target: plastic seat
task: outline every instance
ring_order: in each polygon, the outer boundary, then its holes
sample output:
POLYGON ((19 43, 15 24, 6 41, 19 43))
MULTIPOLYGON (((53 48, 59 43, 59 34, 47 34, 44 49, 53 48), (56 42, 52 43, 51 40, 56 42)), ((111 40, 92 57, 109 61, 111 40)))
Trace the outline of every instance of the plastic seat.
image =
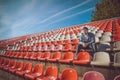
POLYGON ((2 59, 0 66, 1 70, 3 66, 6 65, 7 62, 6 59, 2 59))
POLYGON ((34 51, 33 53, 32 51, 29 56, 29 59, 33 59, 35 55, 34 51))
POLYGON ((14 58, 18 58, 19 54, 19 52, 16 52, 15 56, 14 54, 14 58))
POLYGON ((78 80, 78 76, 77 71, 71 68, 68 68, 64 69, 61 75, 60 80, 78 80))
POLYGON ((97 52, 94 54, 93 61, 91 61, 91 65, 102 66, 109 66, 110 64, 110 58, 109 53, 103 52, 97 52))
POLYGON ((36 59, 39 60, 42 56, 42 52, 37 52, 36 55, 36 59))
POLYGON ((22 70, 16 71, 16 74, 20 76, 22 76, 26 73, 27 73, 31 72, 32 68, 32 63, 29 62, 27 63, 26 64, 22 70))
POLYGON ((57 60, 61 59, 61 52, 54 52, 54 53, 51 59, 48 59, 48 61, 53 62, 57 62, 57 60))
POLYGON ((79 39, 73 39, 72 42, 72 44, 78 44, 79 43, 79 39))
POLYGON ((50 44, 47 51, 54 51, 55 47, 52 43, 51 46, 50 44))
POLYGON ((63 47, 63 45, 59 44, 57 46, 56 44, 54 51, 61 51, 63 47))
POLYGON ((64 52, 64 57, 62 59, 58 60, 58 62, 65 63, 70 63, 74 58, 73 52, 66 52, 65 54, 64 52))
POLYGON ((71 51, 72 49, 72 45, 71 44, 68 44, 64 45, 62 52, 63 51, 71 51))
POLYGON ((71 44, 71 40, 64 40, 64 44, 71 44))
POLYGON ((120 75, 118 75, 113 79, 116 80, 120 80, 120 75))
POLYGON ((90 72, 86 72, 84 75, 82 80, 105 80, 104 76, 100 73, 95 71, 88 71, 90 72))
POLYGON ((62 44, 60 45, 64 44, 64 41, 63 40, 59 40, 58 43, 58 44, 62 44))
POLYGON ((33 80, 38 77, 44 74, 43 73, 44 68, 43 70, 43 65, 39 64, 36 64, 32 72, 25 74, 25 78, 32 79, 33 80))
POLYGON ((44 55, 38 60, 43 61, 44 61, 50 58, 50 52, 44 52, 44 55))
POLYGON ((47 51, 48 47, 49 46, 45 44, 45 45, 42 46, 42 51, 47 51))
POLYGON ((74 44, 76 45, 73 45, 72 51, 74 51, 75 52, 78 46, 78 44, 74 44))
POLYGON ((12 61, 10 66, 8 67, 9 71, 10 69, 14 69, 15 68, 17 63, 15 59, 14 61, 12 61))
POLYGON ((6 70, 7 71, 9 67, 10 65, 11 67, 12 62, 10 60, 6 60, 6 64, 3 66, 3 70, 6 70))
POLYGON ((120 67, 120 53, 115 53, 114 57, 114 61, 113 66, 116 67, 120 67))
POLYGON ((29 59, 29 54, 31 53, 25 52, 24 55, 24 59, 29 59))
POLYGON ((23 69, 24 64, 21 60, 20 62, 18 62, 15 68, 11 68, 10 67, 9 72, 14 73, 15 71, 19 71, 23 69))
POLYGON ((58 68, 55 66, 49 66, 46 70, 46 71, 44 75, 45 76, 41 76, 36 79, 37 80, 57 80, 58 78, 58 68))
POLYGON ((77 55, 77 60, 73 60, 73 62, 71 63, 76 64, 89 64, 91 59, 90 60, 91 57, 89 53, 87 52, 79 52, 78 57, 77 55))

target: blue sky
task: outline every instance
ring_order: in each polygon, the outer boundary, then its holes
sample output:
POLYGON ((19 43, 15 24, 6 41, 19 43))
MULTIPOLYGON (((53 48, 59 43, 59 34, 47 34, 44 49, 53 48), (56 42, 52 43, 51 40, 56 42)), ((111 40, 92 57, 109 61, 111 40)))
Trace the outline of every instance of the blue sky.
POLYGON ((0 40, 16 37, 25 35, 30 34, 47 31, 53 30, 65 27, 70 27, 68 26, 76 25, 89 22, 91 21, 91 17, 92 13, 95 9, 95 6, 98 1, 99 3, 99 0, 0 0, 0 40))

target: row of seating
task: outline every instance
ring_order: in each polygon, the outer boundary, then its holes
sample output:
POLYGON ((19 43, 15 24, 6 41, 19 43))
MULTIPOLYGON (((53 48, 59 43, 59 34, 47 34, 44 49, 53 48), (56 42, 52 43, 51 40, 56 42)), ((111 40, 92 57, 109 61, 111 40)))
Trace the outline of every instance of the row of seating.
MULTIPOLYGON (((59 76, 58 78, 59 70, 57 66, 49 66, 46 70, 45 72, 44 70, 44 66, 41 64, 37 64, 33 67, 35 68, 32 68, 32 63, 28 62, 25 65, 21 60, 20 62, 16 62, 16 60, 12 61, 1 58, 0 59, 0 69, 11 73, 17 74, 19 76, 23 77, 27 79, 34 80, 60 80, 58 79, 63 80, 78 80, 78 74, 76 70, 71 68, 67 68, 63 70, 61 75, 59 79, 59 76)), ((82 80, 105 80, 104 76, 99 72, 93 71, 88 71, 90 72, 86 72, 84 75, 82 80)), ((113 80, 118 80, 120 79, 120 75, 114 78, 116 79, 113 80)))
POLYGON ((12 58, 22 59, 35 60, 43 61, 48 62, 52 62, 63 63, 78 64, 89 64, 99 66, 109 66, 120 67, 120 53, 116 53, 114 56, 114 62, 111 62, 109 53, 105 52, 96 52, 93 57, 93 61, 91 61, 91 58, 90 53, 86 52, 80 52, 76 57, 75 59, 75 57, 73 53, 74 52, 67 52, 63 53, 59 52, 55 52, 52 54, 49 52, 43 52, 45 53, 39 52, 36 53, 32 52, 27 53, 29 52, 22 52, 24 53, 20 52, 14 52, 10 53, 7 53, 4 55, 1 56, 12 58), (64 54, 64 56, 61 55, 64 54))

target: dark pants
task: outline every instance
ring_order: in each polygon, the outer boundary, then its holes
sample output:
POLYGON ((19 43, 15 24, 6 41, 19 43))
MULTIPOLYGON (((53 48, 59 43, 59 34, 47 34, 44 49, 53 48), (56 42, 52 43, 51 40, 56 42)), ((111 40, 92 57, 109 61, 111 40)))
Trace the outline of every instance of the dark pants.
POLYGON ((93 53, 96 52, 96 48, 95 43, 91 43, 93 44, 90 44, 86 47, 84 49, 83 45, 79 44, 78 45, 77 49, 76 50, 76 54, 78 54, 82 48, 83 49, 85 50, 86 49, 92 49, 93 53))

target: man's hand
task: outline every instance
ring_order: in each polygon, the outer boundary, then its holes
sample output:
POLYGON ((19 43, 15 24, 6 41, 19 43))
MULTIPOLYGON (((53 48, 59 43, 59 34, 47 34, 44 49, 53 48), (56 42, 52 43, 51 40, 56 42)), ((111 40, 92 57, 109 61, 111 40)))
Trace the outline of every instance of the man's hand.
POLYGON ((83 47, 86 48, 88 45, 88 43, 83 43, 83 47))

